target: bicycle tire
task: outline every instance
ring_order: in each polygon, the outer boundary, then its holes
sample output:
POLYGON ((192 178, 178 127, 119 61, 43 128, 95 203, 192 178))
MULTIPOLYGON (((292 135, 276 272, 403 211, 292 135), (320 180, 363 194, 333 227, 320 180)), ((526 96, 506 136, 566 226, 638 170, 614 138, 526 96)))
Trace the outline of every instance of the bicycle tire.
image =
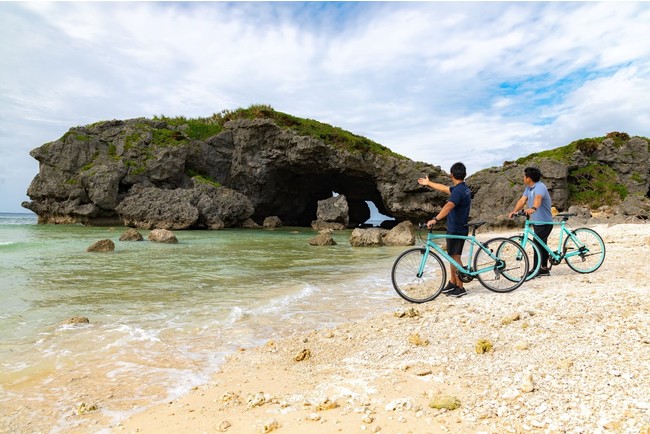
POLYGON ((526 279, 527 281, 532 279, 537 276, 538 272, 541 267, 541 262, 538 260, 535 269, 531 269, 536 254, 539 259, 540 253, 539 249, 532 239, 528 238, 524 247, 523 244, 523 235, 519 235, 508 238, 513 240, 522 246, 528 257, 529 265, 529 269, 528 276, 526 279))
POLYGON ((395 261, 392 268, 391 275, 393 286, 397 293, 404 299, 413 303, 422 303, 430 301, 434 299, 440 294, 447 279, 447 273, 444 264, 438 255, 430 251, 427 257, 423 272, 421 276, 418 275, 423 256, 425 252, 425 247, 415 248, 404 251, 395 261))
POLYGON ((477 278, 484 287, 493 292, 504 293, 512 291, 521 286, 525 281, 528 273, 529 263, 528 256, 520 244, 510 239, 501 237, 488 240, 483 245, 487 251, 482 248, 477 252, 474 258, 474 270, 478 272, 477 278), (480 272, 487 269, 488 271, 480 272))
POLYGON ((566 237, 564 244, 564 255, 568 252, 586 248, 587 251, 583 254, 567 257, 564 258, 568 266, 574 271, 585 274, 596 271, 602 264, 605 258, 606 252, 605 244, 601 236, 593 230, 588 228, 579 228, 572 231, 573 234, 583 246, 579 246, 571 237, 566 237))

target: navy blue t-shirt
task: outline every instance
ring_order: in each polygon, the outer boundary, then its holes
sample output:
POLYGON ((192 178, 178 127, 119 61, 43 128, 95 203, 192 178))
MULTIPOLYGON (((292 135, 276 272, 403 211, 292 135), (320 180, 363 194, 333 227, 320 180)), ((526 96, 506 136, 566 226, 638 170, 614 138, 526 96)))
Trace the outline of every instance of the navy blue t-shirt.
POLYGON ((451 195, 449 201, 454 203, 454 207, 447 216, 447 232, 451 234, 464 235, 468 235, 468 227, 466 226, 469 216, 471 204, 471 192, 468 186, 463 181, 455 186, 450 187, 451 195))

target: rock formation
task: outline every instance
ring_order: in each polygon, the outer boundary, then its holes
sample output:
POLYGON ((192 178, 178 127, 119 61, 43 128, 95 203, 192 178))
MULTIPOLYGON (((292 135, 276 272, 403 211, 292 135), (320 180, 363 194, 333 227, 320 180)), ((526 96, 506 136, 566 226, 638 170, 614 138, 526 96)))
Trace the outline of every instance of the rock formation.
POLYGON ((30 154, 39 161, 39 171, 27 191, 31 201, 22 205, 38 214, 40 223, 122 224, 145 228, 212 228, 241 226, 249 217, 260 225, 267 216, 277 216, 286 225, 309 226, 316 217, 318 201, 332 197, 334 191, 347 198, 351 226, 363 223, 370 215, 366 201, 372 201, 381 213, 400 220, 428 218, 433 210, 444 206, 444 198, 417 185, 417 178, 427 174, 435 181, 447 182, 444 172, 438 167, 413 161, 391 154, 382 155, 364 150, 346 149, 277 125, 272 119, 238 119, 225 122, 221 130, 203 138, 196 138, 188 124, 176 124, 162 120, 137 119, 105 122, 70 129, 63 137, 33 150, 30 154))
POLYGON ((523 173, 525 167, 534 166, 539 168, 543 176, 542 180, 548 187, 554 205, 559 212, 575 211, 581 214, 587 213, 598 220, 613 222, 644 220, 650 219, 650 145, 647 139, 636 137, 630 138, 627 134, 614 132, 602 139, 582 139, 563 147, 522 158, 514 162, 506 162, 503 166, 482 170, 467 178, 467 182, 474 194, 471 217, 484 219, 494 225, 509 225, 507 215, 524 192, 523 173))
MULTIPOLYGON (((39 171, 26 192, 31 200, 22 205, 38 214, 40 223, 80 223, 92 225, 123 225, 151 229, 213 229, 262 225, 266 217, 277 217, 284 226, 309 226, 319 220, 319 201, 329 200, 337 194, 346 198, 348 220, 339 223, 348 227, 358 227, 371 216, 366 201, 373 202, 381 214, 395 218, 394 225, 407 220, 415 224, 426 221, 446 203, 447 196, 418 185, 417 178, 428 175, 432 181, 447 184, 449 179, 440 167, 406 159, 369 140, 321 123, 292 117, 269 109, 261 111, 263 117, 190 120, 179 118, 115 120, 70 129, 63 137, 33 150, 30 154, 39 161, 39 171), (304 130, 293 129, 300 124, 304 130)), ((473 174, 467 181, 474 194, 471 216, 499 224, 507 223, 504 217, 522 193, 522 172, 527 165, 539 165, 557 210, 563 211, 574 205, 627 218, 650 218, 649 188, 650 180, 650 159, 647 139, 612 132, 607 138, 580 140, 557 150, 543 152, 473 174)))
MULTIPOLYGON (((349 224, 349 206, 346 199, 342 194, 337 196, 317 201, 317 220, 313 221, 311 225, 313 229, 320 231, 325 229, 338 230, 347 228, 349 224)), ((363 221, 365 222, 369 217, 369 214, 363 221)))

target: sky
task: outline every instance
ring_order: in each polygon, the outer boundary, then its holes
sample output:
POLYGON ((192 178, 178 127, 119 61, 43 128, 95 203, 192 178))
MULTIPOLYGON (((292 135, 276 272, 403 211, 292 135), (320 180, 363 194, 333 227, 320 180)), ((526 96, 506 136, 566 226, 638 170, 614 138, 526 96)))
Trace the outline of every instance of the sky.
POLYGON ((650 138, 650 2, 552 2, 13 2, 0 2, 0 212, 27 212, 22 206, 28 186, 38 171, 38 162, 29 155, 30 150, 61 137, 69 128, 106 120, 157 116, 202 117, 255 104, 270 104, 275 110, 337 126, 377 142, 411 159, 441 166, 446 172, 455 161, 465 162, 469 174, 536 152, 559 147, 581 138, 604 136, 612 130, 650 138))

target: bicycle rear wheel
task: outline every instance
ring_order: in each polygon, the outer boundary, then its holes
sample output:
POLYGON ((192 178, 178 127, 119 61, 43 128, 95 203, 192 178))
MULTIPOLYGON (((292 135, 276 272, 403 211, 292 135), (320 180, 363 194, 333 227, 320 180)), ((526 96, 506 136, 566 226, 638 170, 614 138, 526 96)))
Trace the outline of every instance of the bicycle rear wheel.
POLYGON ((426 258, 421 274, 420 270, 426 249, 423 247, 410 249, 402 253, 396 260, 393 265, 391 275, 393 286, 397 293, 404 299, 410 302, 417 303, 421 303, 433 300, 440 294, 446 281, 447 275, 446 270, 442 261, 436 254, 430 251, 426 258))
POLYGON ((529 264, 529 260, 526 253, 519 243, 507 238, 495 238, 483 243, 484 248, 480 248, 474 258, 474 270, 479 273, 476 277, 484 287, 492 291, 502 293, 513 291, 524 283, 528 274, 529 264))
POLYGON ((577 241, 570 237, 567 237, 564 243, 564 254, 579 251, 580 255, 565 257, 565 261, 570 268, 579 273, 590 273, 597 270, 604 262, 606 251, 604 242, 598 233, 588 228, 579 228, 571 232, 577 241))
POLYGON ((541 264, 539 259, 535 265, 535 269, 533 269, 534 259, 536 257, 540 257, 539 249, 532 239, 528 238, 526 242, 525 246, 523 246, 523 236, 521 235, 510 237, 510 239, 513 240, 522 246, 528 257, 529 265, 529 272, 526 280, 529 280, 535 277, 539 271, 541 264))

